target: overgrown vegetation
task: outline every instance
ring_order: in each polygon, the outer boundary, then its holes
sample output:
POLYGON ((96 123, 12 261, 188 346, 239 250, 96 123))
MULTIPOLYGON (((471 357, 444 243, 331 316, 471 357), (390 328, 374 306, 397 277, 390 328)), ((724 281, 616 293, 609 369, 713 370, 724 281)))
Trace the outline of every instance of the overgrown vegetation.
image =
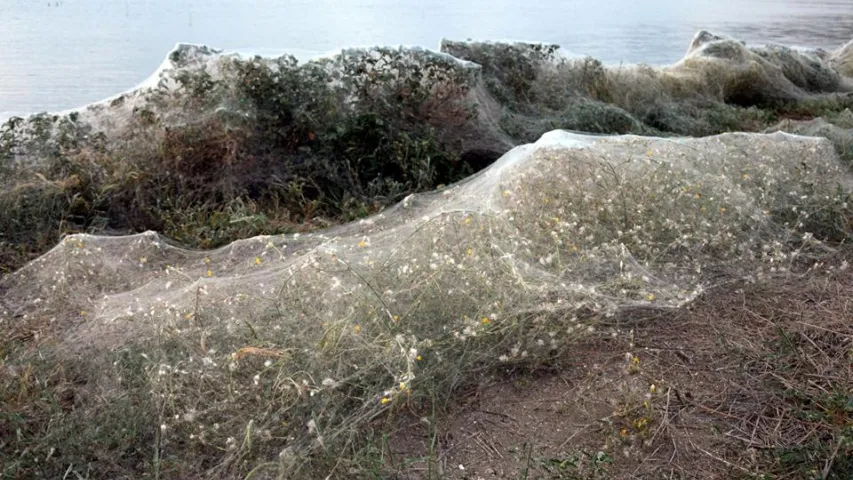
POLYGON ((402 413, 433 417, 450 406, 460 389, 507 368, 537 368, 566 357, 601 322, 628 309, 674 309, 689 302, 710 285, 750 275, 756 281, 820 261, 832 250, 825 241, 849 234, 849 194, 830 185, 844 173, 828 145, 811 140, 784 141, 732 135, 688 142, 638 138, 610 138, 608 149, 560 149, 560 141, 505 166, 498 181, 467 182, 445 195, 409 199, 386 216, 319 235, 258 237, 219 250, 194 252, 170 246, 153 233, 131 237, 72 236, 3 283, 4 369, 4 465, 7 476, 61 476, 67 471, 121 477, 362 477, 380 469, 369 432, 381 432, 402 413))
MULTIPOLYGON (((171 54, 176 69, 154 89, 80 114, 12 119, 0 134, 0 268, 10 274, 0 281, 0 462, 9 478, 351 478, 392 475, 386 455, 389 430, 403 416, 413 415, 431 430, 426 477, 436 477, 437 421, 464 389, 504 371, 527 372, 565 361, 577 345, 626 312, 679 311, 710 286, 828 270, 825 264, 850 239, 852 214, 844 171, 825 144, 804 140, 758 143, 734 135, 686 144, 658 139, 614 138, 612 150, 545 148, 523 162, 508 163, 492 183, 471 182, 437 195, 407 197, 468 177, 512 146, 559 127, 589 132, 703 136, 731 130, 762 131, 782 120, 824 116, 843 131, 850 101, 840 80, 790 51, 751 52, 724 41, 670 69, 613 69, 593 60, 562 60, 552 46, 445 43, 444 50, 481 66, 423 51, 382 49, 346 51, 339 57, 298 65, 293 58, 242 59, 184 47, 171 54), (128 237, 69 235, 161 231, 128 237), (363 222, 325 229, 381 211, 398 205, 363 222)), ((785 344, 745 348, 745 373, 780 370, 749 388, 773 393, 772 378, 800 382, 797 396, 769 399, 779 405, 800 405, 821 432, 799 443, 779 440, 773 459, 745 467, 751 472, 797 472, 827 456, 817 442, 838 441, 828 471, 846 472, 847 432, 826 425, 849 424, 847 377, 809 386, 808 375, 829 376, 782 354, 785 344)), ((660 396, 648 403, 627 394, 612 420, 618 440, 653 439, 671 417, 660 396)), ((605 478, 618 455, 587 447, 544 460, 520 449, 530 472, 605 478)), ((811 358, 830 355, 819 339, 807 336, 811 358)), ((845 136, 831 137, 843 158, 853 153, 845 136)), ((805 343, 790 349, 802 361, 805 343)))
POLYGON ((157 230, 185 245, 208 249, 255 235, 308 230, 362 217, 400 200, 405 195, 461 180, 488 163, 467 153, 455 130, 465 127, 477 114, 467 99, 470 72, 452 59, 427 53, 417 54, 399 50, 350 51, 337 60, 298 65, 291 56, 274 60, 221 58, 215 78, 205 65, 193 65, 177 72, 174 86, 162 84, 129 112, 122 130, 108 139, 77 114, 65 117, 39 115, 26 119, 12 119, 3 128, 0 162, 7 169, 2 178, 0 230, 4 232, 1 269, 8 272, 47 250, 66 234, 78 232, 132 232, 157 230))
MULTIPOLYGON (((660 70, 644 66, 608 68, 593 59, 572 60, 561 57, 555 45, 444 43, 441 49, 476 65, 424 51, 382 49, 346 51, 338 57, 298 65, 292 56, 273 59, 227 57, 202 47, 184 47, 171 55, 174 67, 153 90, 142 96, 120 96, 107 107, 68 116, 38 115, 5 123, 0 136, 0 182, 5 190, 0 195, 0 271, 8 273, 49 249, 64 235, 77 232, 137 232, 154 229, 186 246, 212 248, 256 235, 310 230, 363 217, 398 201, 406 195, 457 181, 488 165, 513 144, 532 142, 549 130, 564 129, 595 133, 702 136, 731 131, 762 131, 785 119, 835 118, 853 104, 842 77, 816 57, 778 47, 749 51, 737 42, 716 39, 675 67, 660 70)), ((843 157, 853 154, 845 145, 838 145, 843 157)))

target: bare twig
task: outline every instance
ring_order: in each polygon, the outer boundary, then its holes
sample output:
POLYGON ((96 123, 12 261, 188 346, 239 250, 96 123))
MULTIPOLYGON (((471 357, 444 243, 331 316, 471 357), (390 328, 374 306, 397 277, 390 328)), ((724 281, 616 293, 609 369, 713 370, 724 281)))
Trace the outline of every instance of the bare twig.
POLYGON ((822 470, 821 474, 822 478, 826 479, 831 471, 834 461, 841 446, 845 439, 843 435, 839 437, 834 450, 832 454, 825 464, 824 468, 822 470))

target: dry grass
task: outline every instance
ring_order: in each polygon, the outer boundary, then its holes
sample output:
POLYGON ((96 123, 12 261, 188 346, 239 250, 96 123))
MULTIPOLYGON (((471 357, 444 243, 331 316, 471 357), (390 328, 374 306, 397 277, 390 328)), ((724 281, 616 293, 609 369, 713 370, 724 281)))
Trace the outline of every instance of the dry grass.
POLYGON ((403 478, 440 478, 643 479, 654 478, 845 479, 853 477, 853 368, 851 362, 853 272, 823 269, 777 277, 759 284, 738 284, 708 292, 685 310, 640 312, 601 326, 599 333, 578 344, 573 353, 548 370, 515 372, 485 381, 459 405, 433 425, 425 420, 400 429, 389 443, 387 464, 403 478))

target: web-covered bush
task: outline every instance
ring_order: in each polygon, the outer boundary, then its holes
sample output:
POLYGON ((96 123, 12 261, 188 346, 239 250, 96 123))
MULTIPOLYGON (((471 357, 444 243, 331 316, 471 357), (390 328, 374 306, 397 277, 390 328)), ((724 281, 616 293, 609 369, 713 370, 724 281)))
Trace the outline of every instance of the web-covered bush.
MULTIPOLYGON (((254 237, 209 252, 176 248, 153 232, 127 237, 73 236, 1 283, 0 325, 15 325, 14 331, 40 331, 40 360, 26 356, 24 340, 12 340, 8 391, 14 399, 27 362, 62 360, 63 368, 48 392, 59 400, 36 405, 39 415, 59 415, 48 436, 33 444, 34 433, 15 438, 6 448, 27 467, 55 447, 54 460, 41 466, 57 473, 70 463, 89 462, 106 473, 149 472, 217 478, 254 474, 272 477, 346 475, 361 468, 342 453, 360 449, 372 424, 399 408, 423 409, 450 396, 474 375, 513 365, 538 365, 571 352, 573 343, 601 318, 628 310, 681 307, 704 290, 741 278, 755 280, 813 266, 833 250, 815 237, 849 233, 849 177, 828 141, 781 134, 767 135, 734 134, 698 139, 584 136, 554 131, 535 144, 516 148, 486 170, 443 191, 410 196, 396 206, 363 220, 309 234, 254 237), (97 444, 98 433, 84 428, 95 419, 121 419, 120 428, 143 433, 144 446, 122 435, 97 444), (72 413, 59 413, 68 395, 74 397, 72 413)), ((13 421, 8 428, 30 428, 13 421)))

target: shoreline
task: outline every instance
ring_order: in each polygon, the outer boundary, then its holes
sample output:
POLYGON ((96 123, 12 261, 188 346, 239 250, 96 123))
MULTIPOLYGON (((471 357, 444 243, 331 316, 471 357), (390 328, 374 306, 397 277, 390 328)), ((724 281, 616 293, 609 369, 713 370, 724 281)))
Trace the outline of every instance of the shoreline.
MULTIPOLYGON (((268 60, 292 55, 301 63, 333 58, 345 50, 368 50, 382 48, 417 50, 424 50, 434 53, 441 53, 441 43, 454 40, 442 38, 437 49, 414 45, 357 45, 337 47, 324 52, 285 48, 266 48, 258 50, 247 48, 221 49, 211 45, 186 42, 179 42, 167 52, 161 64, 150 74, 134 86, 119 92, 80 106, 52 111, 30 112, 8 112, 0 111, 0 125, 13 118, 24 118, 41 114, 62 116, 75 112, 79 113, 95 107, 109 103, 117 98, 156 86, 161 74, 170 68, 168 57, 175 51, 183 47, 193 47, 209 50, 225 56, 234 55, 246 59, 258 56, 268 60)), ((528 45, 551 45, 546 42, 508 38, 496 40, 469 40, 469 42, 486 44, 501 45, 523 44, 528 45)), ((768 43, 769 44, 744 44, 748 48, 765 48, 782 46, 804 54, 813 54, 824 49, 816 47, 797 46, 768 43)), ((683 57, 670 64, 656 64, 615 62, 602 64, 607 68, 630 68, 642 65, 658 69, 662 69, 674 66, 685 59, 683 57)), ((560 53, 566 60, 579 60, 585 58, 595 58, 589 55, 560 49, 560 53)))

